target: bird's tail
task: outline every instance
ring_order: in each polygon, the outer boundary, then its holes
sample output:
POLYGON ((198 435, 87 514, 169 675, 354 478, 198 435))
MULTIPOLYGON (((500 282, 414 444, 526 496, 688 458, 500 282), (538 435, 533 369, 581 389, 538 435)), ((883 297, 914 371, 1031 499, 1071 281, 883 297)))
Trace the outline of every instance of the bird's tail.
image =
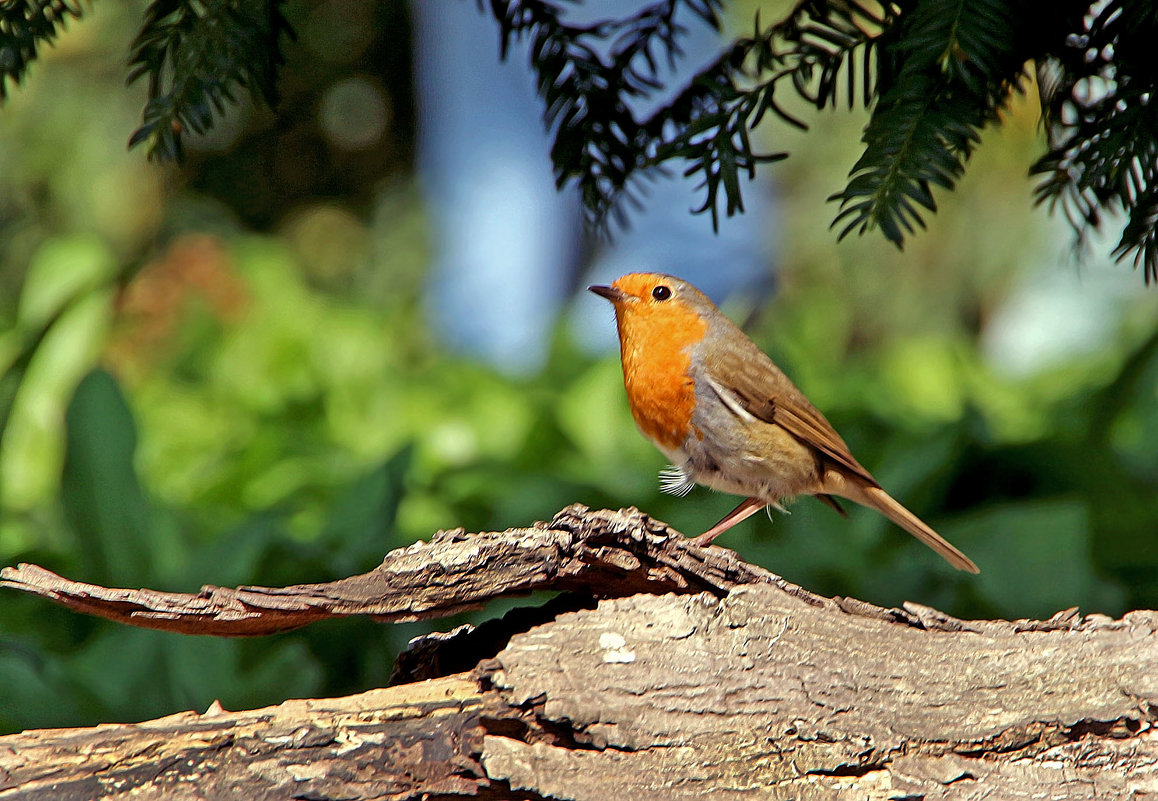
POLYGON ((979 569, 973 561, 878 486, 850 480, 842 476, 844 485, 839 494, 863 505, 876 509, 936 552, 957 569, 973 573, 979 573, 979 569))

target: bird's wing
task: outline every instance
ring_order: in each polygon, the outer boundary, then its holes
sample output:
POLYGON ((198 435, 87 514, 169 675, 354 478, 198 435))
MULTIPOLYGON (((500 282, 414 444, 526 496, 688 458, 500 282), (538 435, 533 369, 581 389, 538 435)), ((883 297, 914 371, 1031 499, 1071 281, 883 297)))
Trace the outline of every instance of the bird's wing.
POLYGON ((873 485, 878 484, 871 475, 852 455, 847 445, 827 420, 775 364, 753 344, 745 339, 741 350, 725 350, 710 367, 712 387, 728 407, 737 405, 754 418, 779 426, 803 443, 817 450, 826 458, 873 485))
POLYGON ((877 483, 868 471, 853 457, 846 444, 821 413, 805 400, 805 406, 801 406, 792 399, 779 398, 769 402, 773 407, 771 422, 779 425, 799 440, 819 450, 823 455, 874 485, 877 483))

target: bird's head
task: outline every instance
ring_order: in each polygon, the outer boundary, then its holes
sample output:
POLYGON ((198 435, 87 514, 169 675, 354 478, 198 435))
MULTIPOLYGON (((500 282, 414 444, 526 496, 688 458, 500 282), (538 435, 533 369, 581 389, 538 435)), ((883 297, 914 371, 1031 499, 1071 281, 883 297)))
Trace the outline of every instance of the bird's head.
POLYGON ((709 327, 720 312, 705 295, 689 283, 674 276, 654 273, 633 273, 621 277, 609 286, 593 285, 588 290, 609 300, 614 305, 623 358, 629 359, 640 353, 656 355, 666 352, 678 355, 702 340, 709 327))

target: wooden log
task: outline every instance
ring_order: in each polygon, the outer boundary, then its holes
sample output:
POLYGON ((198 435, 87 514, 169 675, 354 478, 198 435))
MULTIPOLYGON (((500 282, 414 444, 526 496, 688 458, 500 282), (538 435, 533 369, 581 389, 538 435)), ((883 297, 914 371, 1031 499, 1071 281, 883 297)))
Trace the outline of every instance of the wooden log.
MULTIPOLYGON (((478 535, 449 534, 385 560, 396 567, 407 559, 452 568, 430 581, 434 589, 409 614, 385 591, 346 607, 322 605, 328 614, 359 608, 370 614, 428 616, 504 592, 534 589, 535 580, 575 591, 575 603, 559 602, 537 615, 508 615, 498 654, 479 654, 479 633, 466 628, 418 641, 400 662, 398 685, 339 699, 292 700, 271 708, 242 712, 185 713, 143 723, 27 732, 0 738, 0 799, 421 799, 748 799, 1140 799, 1158 796, 1158 614, 1136 611, 1119 620, 1068 610, 1046 621, 962 621, 916 604, 889 610, 855 600, 822 598, 743 562, 723 549, 700 550, 638 512, 593 512, 573 507, 544 527, 478 535), (484 578, 504 572, 488 555, 516 553, 525 552, 514 580, 484 578), (612 596, 593 604, 581 600, 597 586, 612 596), (470 671, 444 674, 448 665, 474 665, 470 671)), ((97 594, 100 609, 136 621, 121 596, 97 594)), ((190 619, 242 632, 196 606, 190 619)), ((246 601, 247 614, 259 616, 265 607, 246 601)), ((415 571, 395 570, 413 588, 415 571)))

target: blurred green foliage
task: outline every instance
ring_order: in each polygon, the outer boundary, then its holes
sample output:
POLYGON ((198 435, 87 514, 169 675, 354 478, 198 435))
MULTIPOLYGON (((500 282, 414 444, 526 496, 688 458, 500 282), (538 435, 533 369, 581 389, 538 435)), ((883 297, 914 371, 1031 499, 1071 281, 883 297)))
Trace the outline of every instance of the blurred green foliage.
MULTIPOLYGON (((296 126, 271 146, 267 119, 240 108, 232 139, 194 142, 183 173, 152 167, 122 150, 138 104, 120 85, 119 51, 136 24, 133 6, 101 6, 40 63, 0 115, 0 565, 31 561, 81 581, 186 591, 202 586, 323 581, 371 569, 387 551, 444 528, 500 529, 549 518, 563 505, 638 506, 690 534, 715 522, 736 500, 699 489, 684 500, 658 494, 662 457, 633 430, 615 355, 593 358, 572 348, 561 325, 550 363, 538 377, 512 379, 439 349, 420 314, 427 245, 421 199, 405 164, 411 114, 400 106, 365 161, 334 146, 344 181, 361 181, 338 201, 314 164, 280 159, 276 179, 289 188, 280 206, 261 158, 305 137, 296 126)), ((810 589, 893 605, 910 599, 965 616, 1040 617, 1070 606, 1111 614, 1158 603, 1158 305, 1126 269, 1072 262, 1065 228, 1030 210, 1030 186, 1019 166, 1036 147, 1035 109, 1016 109, 929 228, 903 255, 871 239, 832 246, 824 201, 855 161, 860 117, 838 118, 806 135, 773 128, 795 155, 778 168, 781 292, 769 309, 728 306, 828 416, 883 485, 982 565, 979 578, 957 574, 881 517, 855 508, 847 520, 806 499, 772 522, 756 516, 720 543, 810 589)), ((144 719, 213 702, 237 709, 382 685, 398 648, 424 628, 341 620, 257 641, 189 638, 98 622, 10 592, 0 595, 0 729, 144 719)), ((328 81, 312 84, 316 97, 363 69, 366 47, 322 48, 346 35, 341 19, 365 23, 354 2, 324 25, 302 24, 303 46, 328 53, 328 81)), ((366 82, 389 89, 392 80, 371 74, 366 82)))

